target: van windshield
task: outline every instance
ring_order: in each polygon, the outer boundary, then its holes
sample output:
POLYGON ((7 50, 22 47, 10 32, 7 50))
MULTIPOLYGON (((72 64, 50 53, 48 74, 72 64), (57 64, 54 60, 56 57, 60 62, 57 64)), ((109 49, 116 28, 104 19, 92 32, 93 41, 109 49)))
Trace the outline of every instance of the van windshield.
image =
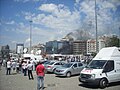
POLYGON ((98 69, 102 69, 105 64, 107 61, 108 60, 95 60, 91 61, 91 63, 86 67, 89 68, 98 69))

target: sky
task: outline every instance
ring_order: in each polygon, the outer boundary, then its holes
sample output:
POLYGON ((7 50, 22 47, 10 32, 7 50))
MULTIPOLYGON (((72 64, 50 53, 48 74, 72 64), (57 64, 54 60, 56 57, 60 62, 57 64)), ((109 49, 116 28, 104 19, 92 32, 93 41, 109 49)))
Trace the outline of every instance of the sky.
MULTIPOLYGON (((49 41, 54 40, 59 40, 69 33, 71 32, 75 32, 77 30, 84 30, 90 33, 92 37, 95 37, 96 30, 95 29, 95 0, 0 0, 0 46, 9 45, 11 49, 15 49, 17 43, 23 43, 25 47, 29 47, 30 39, 30 21, 32 21, 31 26, 32 36, 31 41, 32 39, 32 45, 36 45, 40 43, 44 44, 49 41)), ((110 35, 114 34, 119 36, 120 18, 120 0, 96 0, 96 7, 98 32, 98 36, 105 35, 110 35)))

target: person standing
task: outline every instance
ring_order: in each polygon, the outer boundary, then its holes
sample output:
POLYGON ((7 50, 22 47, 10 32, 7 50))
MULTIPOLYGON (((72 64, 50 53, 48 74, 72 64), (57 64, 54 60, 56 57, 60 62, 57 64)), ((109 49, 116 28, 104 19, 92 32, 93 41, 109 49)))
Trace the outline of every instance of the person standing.
POLYGON ((7 68, 6 75, 10 75, 11 73, 11 63, 9 59, 6 64, 6 70, 7 68))
POLYGON ((29 80, 32 79, 34 79, 33 76, 32 72, 33 68, 33 66, 31 62, 29 60, 27 67, 29 80))
POLYGON ((22 64, 22 68, 23 70, 24 76, 27 76, 27 64, 25 60, 22 64))
POLYGON ((44 88, 44 80, 45 72, 45 68, 42 64, 42 62, 39 62, 36 68, 37 80, 37 90, 41 90, 39 89, 43 90, 44 88))
POLYGON ((18 60, 16 66, 16 72, 19 73, 19 72, 20 66, 19 68, 20 64, 18 60))

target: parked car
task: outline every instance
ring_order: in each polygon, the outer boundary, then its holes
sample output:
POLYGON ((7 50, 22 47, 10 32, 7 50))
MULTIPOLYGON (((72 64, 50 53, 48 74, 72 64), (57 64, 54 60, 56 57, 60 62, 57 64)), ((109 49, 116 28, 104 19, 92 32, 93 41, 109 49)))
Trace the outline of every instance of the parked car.
POLYGON ((57 67, 61 66, 65 63, 62 61, 52 61, 47 65, 45 67, 47 72, 54 72, 55 71, 57 67))
POLYGON ((85 66, 83 63, 79 62, 69 62, 71 63, 67 63, 63 65, 55 70, 55 74, 58 76, 63 76, 70 77, 72 75, 79 74, 80 72, 85 66))
POLYGON ((41 63, 45 66, 49 64, 50 62, 50 60, 46 60, 41 63))

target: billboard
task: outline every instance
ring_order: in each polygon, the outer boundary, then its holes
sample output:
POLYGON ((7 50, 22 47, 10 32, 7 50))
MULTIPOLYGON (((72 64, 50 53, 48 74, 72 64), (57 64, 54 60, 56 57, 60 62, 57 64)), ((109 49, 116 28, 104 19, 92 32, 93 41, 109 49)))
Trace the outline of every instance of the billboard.
POLYGON ((24 44, 17 44, 16 47, 16 52, 19 54, 23 54, 24 50, 24 44))

